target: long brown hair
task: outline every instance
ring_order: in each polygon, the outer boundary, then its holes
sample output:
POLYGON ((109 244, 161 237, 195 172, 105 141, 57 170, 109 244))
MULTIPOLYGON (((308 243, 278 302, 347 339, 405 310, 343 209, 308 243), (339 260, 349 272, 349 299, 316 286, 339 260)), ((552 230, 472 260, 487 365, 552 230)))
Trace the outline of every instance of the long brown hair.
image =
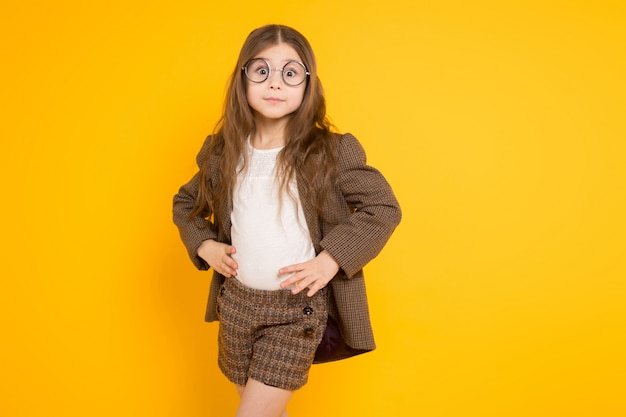
POLYGON ((244 168, 247 164, 246 139, 254 131, 255 125, 253 114, 248 104, 246 94, 247 80, 242 70, 245 64, 263 50, 280 43, 288 44, 297 52, 310 73, 301 105, 290 117, 285 130, 285 146, 278 155, 277 164, 280 190, 289 194, 288 182, 297 178, 300 193, 310 199, 316 212, 320 214, 324 199, 332 184, 335 172, 335 161, 332 150, 332 125, 327 117, 323 88, 317 74, 317 67, 313 50, 304 36, 294 29, 283 25, 267 25, 252 31, 244 43, 228 85, 223 113, 210 140, 207 156, 201 163, 199 189, 191 216, 213 217, 216 222, 221 221, 218 217, 227 201, 231 201, 237 174, 237 166, 243 156, 244 168), (219 173, 219 183, 211 182, 211 171, 217 168, 219 173))

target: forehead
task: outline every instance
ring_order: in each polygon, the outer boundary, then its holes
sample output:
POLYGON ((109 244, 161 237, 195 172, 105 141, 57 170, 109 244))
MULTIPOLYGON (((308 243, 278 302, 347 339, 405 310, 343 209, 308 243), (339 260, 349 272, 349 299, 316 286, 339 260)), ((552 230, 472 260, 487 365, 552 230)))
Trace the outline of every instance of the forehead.
POLYGON ((295 60, 300 61, 302 60, 294 48, 287 44, 283 43, 278 43, 280 44, 273 45, 262 50, 255 54, 254 58, 263 58, 271 62, 277 63, 280 62, 286 62, 291 60, 295 60))

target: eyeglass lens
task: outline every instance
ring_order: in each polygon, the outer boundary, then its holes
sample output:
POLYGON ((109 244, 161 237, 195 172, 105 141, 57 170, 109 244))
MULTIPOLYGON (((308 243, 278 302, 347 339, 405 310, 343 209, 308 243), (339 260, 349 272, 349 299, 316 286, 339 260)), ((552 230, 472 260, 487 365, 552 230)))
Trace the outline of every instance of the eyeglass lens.
POLYGON ((283 80, 287 85, 296 86, 301 84, 306 80, 307 72, 303 64, 296 61, 290 61, 281 69, 272 69, 264 59, 257 58, 248 62, 244 69, 246 77, 251 81, 257 83, 261 83, 268 79, 272 70, 277 71, 281 71, 283 80))

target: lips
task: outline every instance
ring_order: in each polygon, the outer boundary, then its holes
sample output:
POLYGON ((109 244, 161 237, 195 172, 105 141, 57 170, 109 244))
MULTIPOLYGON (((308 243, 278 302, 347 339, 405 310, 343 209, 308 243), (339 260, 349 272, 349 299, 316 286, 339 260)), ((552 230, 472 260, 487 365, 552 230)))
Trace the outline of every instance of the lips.
POLYGON ((266 100, 264 101, 275 104, 285 101, 279 98, 273 97, 268 97, 263 99, 266 100))

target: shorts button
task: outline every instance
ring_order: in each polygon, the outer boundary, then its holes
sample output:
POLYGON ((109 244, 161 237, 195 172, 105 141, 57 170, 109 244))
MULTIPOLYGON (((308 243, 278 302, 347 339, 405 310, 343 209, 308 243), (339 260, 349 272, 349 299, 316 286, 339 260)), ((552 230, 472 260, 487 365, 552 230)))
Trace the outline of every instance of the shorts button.
POLYGON ((305 315, 309 316, 313 314, 313 308, 306 306, 303 310, 304 315, 305 315))
POLYGON ((304 330, 304 332, 305 336, 309 337, 313 336, 315 332, 314 328, 310 327, 306 327, 304 330))

